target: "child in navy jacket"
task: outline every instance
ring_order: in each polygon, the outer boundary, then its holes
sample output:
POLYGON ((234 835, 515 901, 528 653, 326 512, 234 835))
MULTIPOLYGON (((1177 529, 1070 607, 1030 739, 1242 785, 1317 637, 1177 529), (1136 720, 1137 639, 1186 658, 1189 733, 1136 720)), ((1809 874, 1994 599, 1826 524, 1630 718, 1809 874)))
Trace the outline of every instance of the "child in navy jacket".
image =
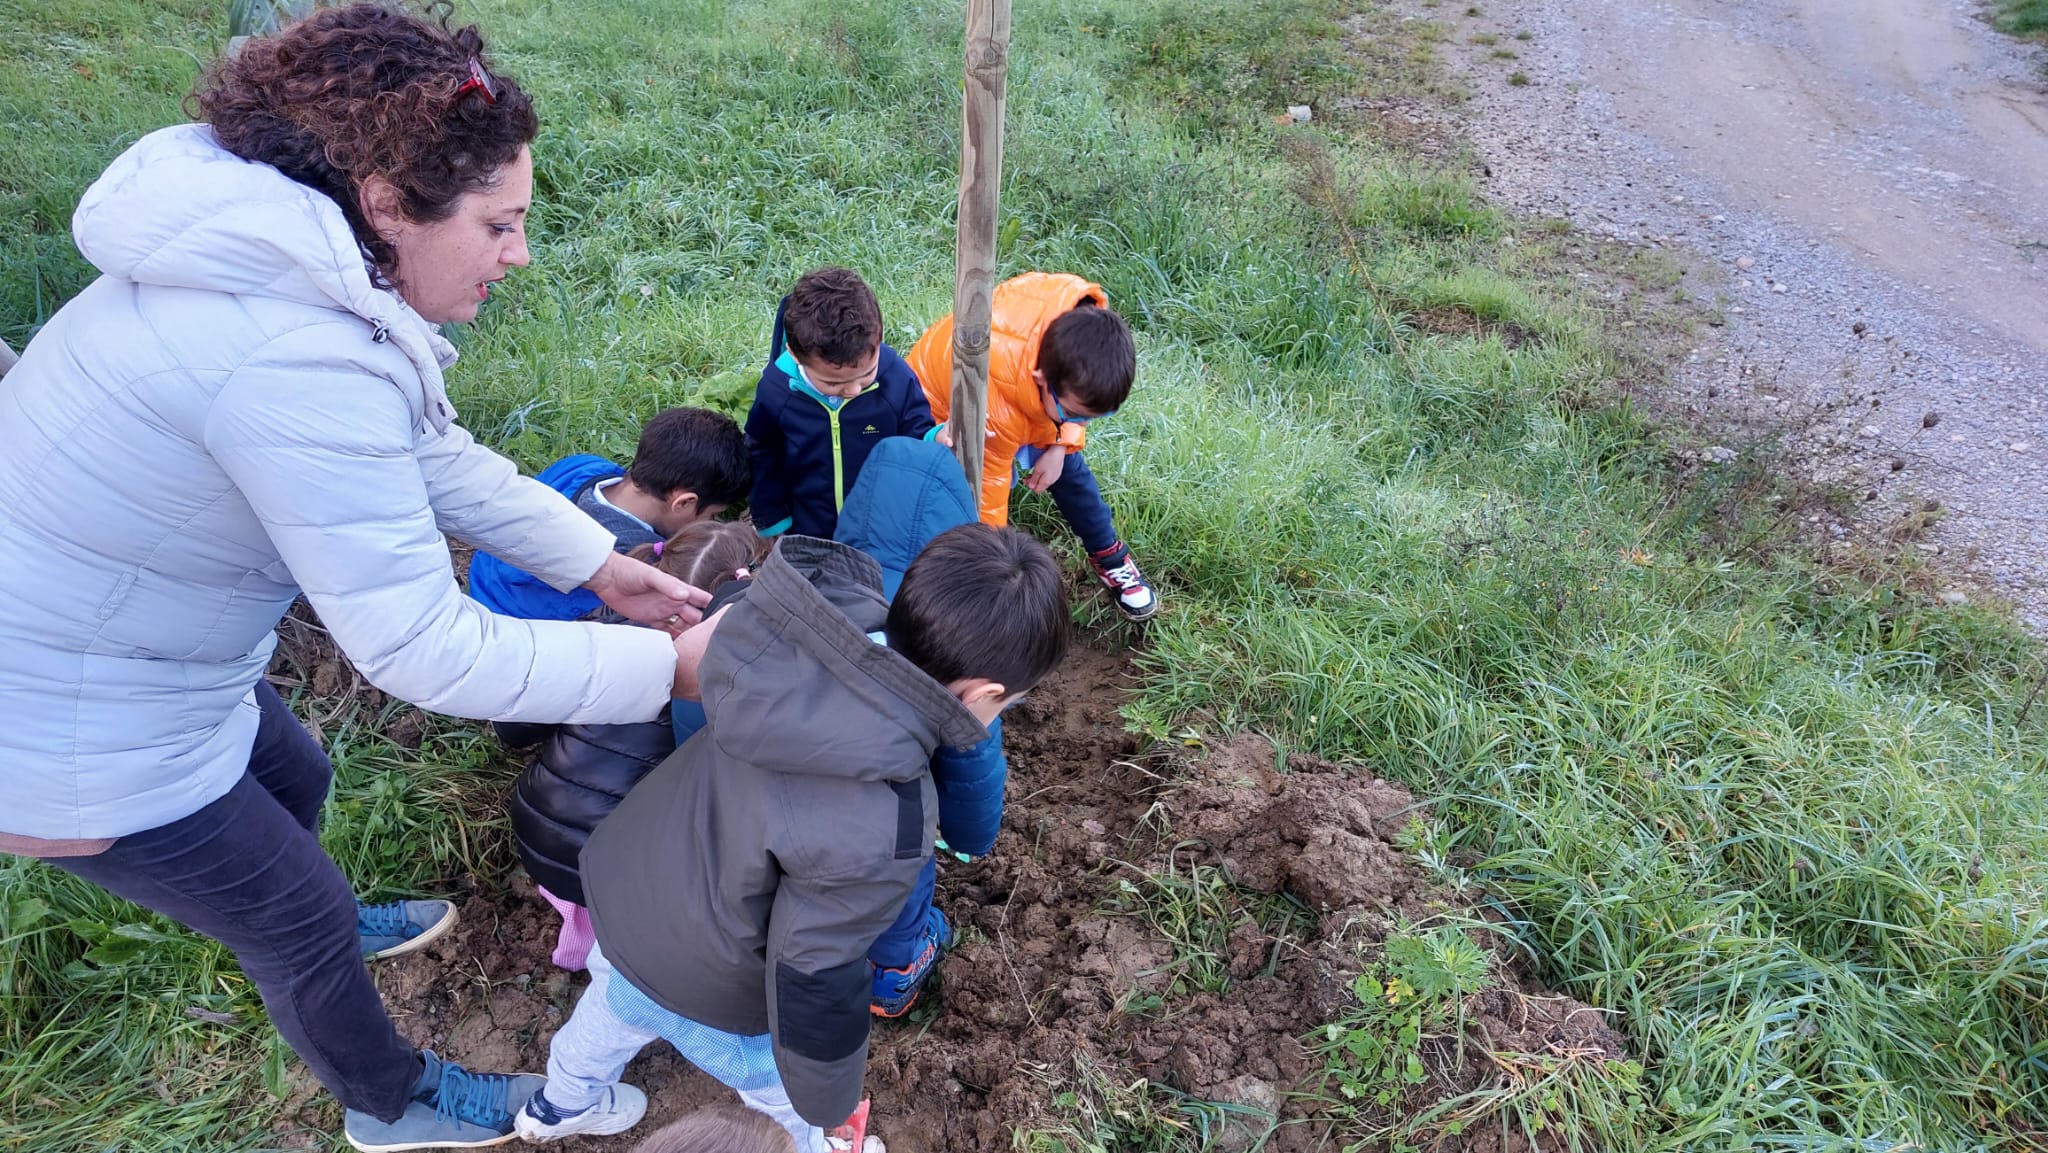
POLYGON ((752 468, 751 516, 764 537, 786 532, 832 539, 840 511, 873 447, 888 437, 935 438, 938 430, 919 380, 897 352, 881 342, 882 322, 875 294, 855 272, 841 268, 823 268, 803 275, 778 308, 770 350, 745 427, 752 468))

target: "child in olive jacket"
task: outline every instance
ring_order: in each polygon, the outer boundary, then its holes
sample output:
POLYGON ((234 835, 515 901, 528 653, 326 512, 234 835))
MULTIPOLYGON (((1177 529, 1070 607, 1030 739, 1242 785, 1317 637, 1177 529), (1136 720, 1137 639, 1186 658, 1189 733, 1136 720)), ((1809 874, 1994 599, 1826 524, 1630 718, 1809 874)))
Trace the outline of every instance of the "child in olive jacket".
POLYGON ((599 943, 589 958, 593 982, 551 1044, 548 1085, 520 1113, 517 1130, 529 1140, 624 1131, 645 1112, 645 1095, 618 1080, 628 1060, 654 1038, 665 1038, 755 1108, 779 1119, 806 1153, 820 1153, 861 1102, 870 1015, 870 946, 899 916, 937 839, 937 795, 929 764, 936 748, 978 743, 999 713, 1057 666, 1069 643, 1069 608, 1058 565, 1043 547, 1022 534, 976 523, 944 532, 913 561, 894 600, 885 602, 876 561, 843 544, 800 537, 782 539, 747 591, 716 620, 700 673, 707 727, 643 780, 592 836, 582 856, 582 873, 599 943))

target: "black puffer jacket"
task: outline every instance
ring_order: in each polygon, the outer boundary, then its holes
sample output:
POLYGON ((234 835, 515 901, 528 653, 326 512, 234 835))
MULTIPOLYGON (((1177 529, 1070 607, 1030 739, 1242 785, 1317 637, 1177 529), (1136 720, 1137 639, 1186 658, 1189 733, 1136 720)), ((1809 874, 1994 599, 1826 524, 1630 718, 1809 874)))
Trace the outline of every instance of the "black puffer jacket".
POLYGON ((517 848, 523 865, 539 885, 557 896, 580 905, 586 903, 578 862, 590 832, 613 810, 637 782, 676 749, 675 739, 668 708, 655 719, 644 723, 617 725, 500 726, 500 735, 510 744, 543 742, 518 783, 510 807, 517 848))

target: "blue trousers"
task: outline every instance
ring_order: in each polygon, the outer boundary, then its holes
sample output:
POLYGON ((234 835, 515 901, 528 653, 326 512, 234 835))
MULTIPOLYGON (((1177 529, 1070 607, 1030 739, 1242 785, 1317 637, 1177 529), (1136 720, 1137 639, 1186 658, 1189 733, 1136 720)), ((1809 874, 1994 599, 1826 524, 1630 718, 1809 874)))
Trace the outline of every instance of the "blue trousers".
MULTIPOLYGON (((937 792, 941 832, 954 850, 982 856, 992 850, 1000 827, 1008 765, 1002 749, 1003 726, 1000 718, 990 723, 988 739, 972 747, 937 749, 931 764, 937 792)), ((926 861, 910 897, 893 925, 877 939, 867 956, 879 968, 901 968, 920 952, 921 930, 935 895, 936 857, 926 861)))
POLYGON ((254 692, 261 716, 247 771, 227 794, 183 819, 118 839, 100 855, 51 859, 49 863, 219 941, 233 951, 281 1036, 344 1106, 390 1122, 404 1112, 422 1068, 413 1046, 399 1037, 361 955, 354 891, 317 839, 318 814, 327 796, 332 771, 327 758, 268 683, 260 680, 254 692))
POLYGON ((911 895, 896 922, 877 939, 868 952, 868 958, 878 968, 902 968, 916 956, 919 947, 920 931, 935 895, 936 857, 927 858, 911 895))
POLYGON ((1111 510, 1102 496, 1098 482, 1085 460, 1083 452, 1069 452, 1065 457, 1061 476, 1046 490, 1086 550, 1092 554, 1104 551, 1117 543, 1118 535, 1113 523, 1111 510))

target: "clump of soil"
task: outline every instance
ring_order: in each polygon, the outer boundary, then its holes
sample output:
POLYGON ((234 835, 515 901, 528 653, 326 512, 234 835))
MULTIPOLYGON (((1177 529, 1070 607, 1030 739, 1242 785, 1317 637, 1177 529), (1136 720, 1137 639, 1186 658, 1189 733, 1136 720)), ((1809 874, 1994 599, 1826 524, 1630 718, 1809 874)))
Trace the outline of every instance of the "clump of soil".
MULTIPOLYGON (((1445 894, 1391 842, 1408 822, 1409 793, 1356 769, 1292 756, 1283 766, 1265 741, 1244 737, 1217 748, 1151 747, 1124 730, 1118 711, 1131 679, 1127 658, 1092 648, 1076 651, 1058 675, 1014 710, 1006 726, 1011 769, 1003 833, 993 855, 967 864, 943 861, 939 901, 960 937, 926 1000, 903 1022, 876 1022, 866 1083, 874 1103, 872 1127, 895 1153, 1009 1151, 1014 1131, 1062 1124, 1055 1097, 1085 1067, 1121 1087, 1138 1082, 1276 1114, 1282 1124, 1264 1147, 1283 1153, 1325 1145, 1331 1125, 1316 1113, 1323 1067, 1302 1039, 1356 1007, 1349 985, 1398 918, 1422 919, 1444 910, 1445 894), (1228 903, 1221 919, 1192 926, 1205 940, 1169 939, 1148 894, 1162 893, 1160 877, 1198 880, 1228 903)), ((548 1039, 570 1011, 585 979, 551 967, 555 920, 522 877, 470 879, 459 929, 444 944, 377 970, 386 1001, 407 1037, 481 1069, 543 1071, 548 1039)), ((1444 1048, 1425 1090, 1440 1099, 1497 1077, 1488 1052, 1589 1052, 1620 1059, 1624 1044, 1592 1010, 1521 981, 1467 999, 1474 1043, 1444 1048)), ((654 1103, 639 1135, 694 1106, 728 1097, 724 1089, 660 1046, 648 1049, 626 1072, 654 1103)), ((566 1152, 628 1149, 631 1137, 563 1141, 566 1152)), ((1247 1149, 1273 1122, 1262 1121, 1217 1146, 1247 1149)), ((316 1128, 334 1105, 316 1096, 298 1120, 316 1128)), ((1475 1135, 1469 1147, 1453 1136, 1441 1148, 1494 1148, 1475 1135)))
POLYGON ((1505 348, 1515 350, 1531 343, 1534 337, 1527 329, 1509 322, 1488 322, 1466 307, 1448 305, 1425 308, 1411 314, 1408 319, 1418 331, 1434 335, 1482 338, 1496 334, 1505 348))

